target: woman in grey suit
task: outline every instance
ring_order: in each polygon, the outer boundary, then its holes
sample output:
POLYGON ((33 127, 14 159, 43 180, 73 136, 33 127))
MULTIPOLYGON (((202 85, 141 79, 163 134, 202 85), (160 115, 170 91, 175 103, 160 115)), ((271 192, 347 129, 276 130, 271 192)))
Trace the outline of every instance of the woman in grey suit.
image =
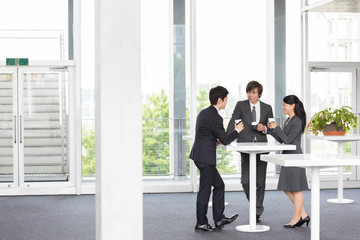
MULTIPOLYGON (((282 143, 296 145, 296 150, 291 150, 283 151, 283 154, 302 154, 301 143, 301 136, 304 131, 306 124, 306 114, 302 102, 294 95, 289 95, 283 98, 283 103, 282 107, 284 113, 290 117, 285 121, 285 127, 282 130, 276 123, 270 122, 268 123, 269 133, 278 141, 282 143)), ((298 167, 283 167, 282 165, 280 172, 278 186, 277 190, 283 190, 293 203, 294 207, 294 215, 291 221, 288 224, 282 225, 286 228, 300 227, 306 222, 307 226, 311 218, 306 213, 303 206, 303 195, 302 190, 307 190, 308 186, 306 176, 305 169, 298 167)))

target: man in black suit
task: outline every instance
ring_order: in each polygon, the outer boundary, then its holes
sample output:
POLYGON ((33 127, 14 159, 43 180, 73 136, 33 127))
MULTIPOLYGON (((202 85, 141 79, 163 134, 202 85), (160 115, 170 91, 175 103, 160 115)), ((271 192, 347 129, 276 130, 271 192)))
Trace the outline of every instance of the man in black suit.
POLYGON ((197 117, 195 132, 195 140, 190 153, 190 159, 194 160, 195 164, 200 171, 200 182, 199 191, 197 195, 196 210, 197 223, 194 230, 212 231, 215 229, 208 223, 207 214, 208 204, 211 191, 211 187, 213 187, 213 217, 216 229, 221 229, 223 226, 232 222, 238 217, 238 213, 231 217, 225 217, 224 212, 225 207, 224 204, 224 183, 216 167, 216 146, 220 143, 227 145, 236 139, 243 128, 243 123, 234 124, 233 131, 227 135, 223 126, 223 119, 219 114, 219 110, 224 109, 227 103, 227 98, 228 92, 226 88, 219 86, 216 87, 211 89, 209 93, 209 98, 211 105, 207 108, 202 110, 197 117))
MULTIPOLYGON (((234 130, 233 124, 236 119, 241 119, 244 125, 244 129, 238 136, 237 142, 267 142, 267 138, 266 136, 267 130, 266 126, 269 118, 273 118, 272 106, 259 101, 263 91, 262 85, 256 81, 250 81, 247 86, 246 89, 248 100, 238 101, 228 125, 227 130, 227 134, 234 130)), ((265 187, 267 163, 260 160, 260 154, 257 154, 256 178, 256 219, 258 223, 264 210, 263 203, 265 191, 265 187)), ((249 199, 249 154, 241 153, 241 182, 248 201, 249 199)))

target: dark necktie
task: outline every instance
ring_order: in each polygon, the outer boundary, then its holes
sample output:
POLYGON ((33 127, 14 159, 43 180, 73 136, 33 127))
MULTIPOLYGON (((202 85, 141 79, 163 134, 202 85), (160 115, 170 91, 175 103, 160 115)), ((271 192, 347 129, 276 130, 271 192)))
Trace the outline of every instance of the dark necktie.
POLYGON ((254 105, 251 114, 252 112, 252 121, 255 122, 256 122, 256 110, 254 105))
MULTIPOLYGON (((256 110, 254 105, 251 113, 252 115, 252 121, 255 122, 256 122, 256 110)), ((256 142, 257 140, 255 135, 253 135, 252 138, 252 142, 256 142)))

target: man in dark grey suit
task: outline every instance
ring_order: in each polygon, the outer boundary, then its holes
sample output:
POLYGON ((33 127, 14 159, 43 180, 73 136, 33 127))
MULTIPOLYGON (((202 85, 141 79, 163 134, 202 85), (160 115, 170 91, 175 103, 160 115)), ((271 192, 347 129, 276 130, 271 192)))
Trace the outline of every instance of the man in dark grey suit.
MULTIPOLYGON (((262 85, 256 81, 250 81, 247 86, 246 89, 248 100, 238 101, 228 125, 227 129, 227 133, 232 132, 234 129, 233 124, 236 119, 241 119, 244 125, 244 129, 238 136, 237 142, 267 142, 266 134, 267 130, 266 125, 268 121, 268 118, 273 118, 272 106, 259 101, 263 91, 262 85)), ((256 195, 257 197, 256 202, 257 206, 256 215, 257 222, 260 222, 260 217, 264 210, 263 203, 265 191, 265 185, 267 164, 268 163, 260 160, 260 154, 257 154, 257 166, 256 172, 257 176, 256 183, 256 195)), ((241 153, 241 182, 248 201, 249 199, 249 154, 241 153)))
POLYGON ((233 129, 229 134, 226 134, 223 124, 223 118, 218 114, 219 110, 224 109, 227 103, 227 98, 228 92, 224 87, 218 86, 210 90, 209 97, 211 104, 208 108, 202 110, 197 117, 195 131, 195 139, 190 154, 190 159, 194 160, 195 164, 200 171, 200 182, 199 191, 197 195, 196 210, 197 223, 194 230, 211 231, 215 230, 212 226, 208 224, 207 213, 209 198, 211 193, 211 189, 213 186, 213 218, 217 229, 221 229, 223 226, 232 222, 239 216, 236 214, 231 217, 225 217, 224 212, 225 207, 224 204, 224 183, 216 167, 216 146, 220 143, 226 145, 235 140, 243 129, 243 124, 239 123, 238 125, 234 124, 233 129))

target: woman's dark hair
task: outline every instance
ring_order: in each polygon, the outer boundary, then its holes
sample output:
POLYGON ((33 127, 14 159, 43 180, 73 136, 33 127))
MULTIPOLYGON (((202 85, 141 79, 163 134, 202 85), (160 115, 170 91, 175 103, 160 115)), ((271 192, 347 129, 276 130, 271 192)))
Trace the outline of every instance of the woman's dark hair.
POLYGON ((262 86, 259 82, 255 81, 250 81, 247 85, 246 89, 246 93, 250 92, 251 91, 256 88, 258 89, 258 93, 260 99, 261 96, 263 91, 263 87, 262 86))
POLYGON ((283 98, 283 102, 290 105, 295 104, 295 109, 294 107, 295 115, 296 115, 301 119, 302 123, 302 131, 303 133, 306 126, 306 115, 305 110, 303 104, 298 98, 297 96, 293 95, 288 95, 283 98))
POLYGON ((209 92, 209 98, 211 105, 216 105, 219 98, 223 100, 226 98, 229 93, 227 89, 221 86, 219 86, 212 88, 209 92))

